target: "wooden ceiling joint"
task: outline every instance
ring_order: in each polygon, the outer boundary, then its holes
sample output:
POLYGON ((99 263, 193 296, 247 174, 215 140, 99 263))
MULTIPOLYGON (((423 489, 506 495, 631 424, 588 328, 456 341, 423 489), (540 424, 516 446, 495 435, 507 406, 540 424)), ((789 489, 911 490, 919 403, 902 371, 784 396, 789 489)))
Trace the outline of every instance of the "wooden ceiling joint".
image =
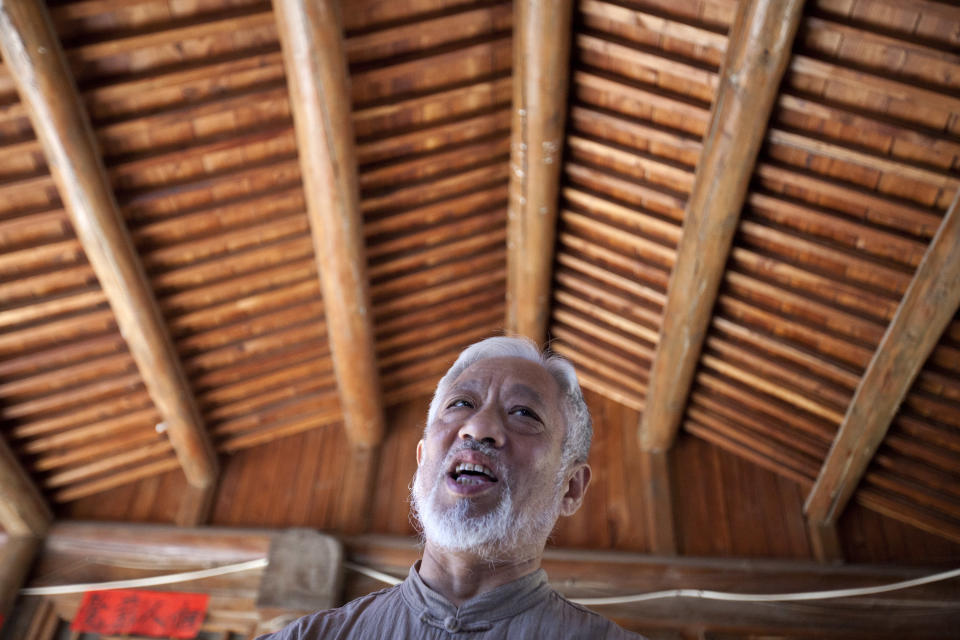
POLYGON ((729 45, 690 198, 687 203, 675 265, 671 275, 655 357, 652 364, 646 405, 639 431, 642 450, 663 452, 672 446, 681 421, 731 244, 779 85, 788 62, 803 7, 802 0, 783 2, 755 0, 742 3, 730 32, 729 45))
POLYGON ((557 217, 564 127, 567 105, 572 0, 553 0, 546 2, 523 0, 515 4, 514 45, 513 108, 511 144, 507 256, 507 330, 511 333, 530 337, 540 345, 546 340, 557 217))
POLYGON ((811 533, 836 525, 885 436, 903 401, 924 364, 951 321, 960 303, 960 194, 954 200, 929 246, 891 322, 859 383, 815 483, 807 498, 804 509, 811 533))
MULTIPOLYGON (((78 237, 100 283, 140 373, 161 416, 173 448, 190 484, 202 491, 212 491, 219 471, 216 456, 157 302, 119 210, 86 112, 44 3, 32 0, 24 2, 0 1, 0 49, 42 147, 78 237)), ((196 522, 203 514, 195 514, 183 523, 196 522)))
POLYGON ((383 438, 385 425, 372 326, 372 312, 363 236, 363 219, 360 207, 356 147, 351 109, 347 64, 338 3, 327 0, 309 3, 298 0, 275 0, 274 4, 289 86, 308 214, 320 279, 329 340, 346 431, 352 444, 362 448, 377 446, 383 438))

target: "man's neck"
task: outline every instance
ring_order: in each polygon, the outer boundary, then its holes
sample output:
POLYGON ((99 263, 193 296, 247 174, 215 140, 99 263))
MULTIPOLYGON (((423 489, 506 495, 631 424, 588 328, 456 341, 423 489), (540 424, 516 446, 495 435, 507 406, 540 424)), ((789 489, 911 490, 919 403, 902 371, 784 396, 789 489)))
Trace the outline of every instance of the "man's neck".
POLYGON ((481 594, 518 579, 535 571, 540 567, 540 553, 528 553, 514 559, 492 562, 481 558, 474 554, 453 552, 432 546, 428 540, 425 547, 419 571, 419 575, 426 585, 446 598, 458 608, 465 602, 481 594))

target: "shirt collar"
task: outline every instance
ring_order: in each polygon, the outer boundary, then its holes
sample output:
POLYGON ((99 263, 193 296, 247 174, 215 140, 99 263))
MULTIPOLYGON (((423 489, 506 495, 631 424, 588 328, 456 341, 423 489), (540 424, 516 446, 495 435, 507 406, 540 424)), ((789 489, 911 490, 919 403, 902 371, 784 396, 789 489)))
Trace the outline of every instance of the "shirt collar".
POLYGON ((410 570, 407 578, 400 587, 401 594, 405 602, 423 622, 451 631, 480 631, 489 629, 495 621, 513 616, 545 600, 552 591, 547 582, 547 575, 542 568, 518 579, 478 595, 464 603, 458 608, 441 595, 428 587, 418 573, 420 560, 410 570))

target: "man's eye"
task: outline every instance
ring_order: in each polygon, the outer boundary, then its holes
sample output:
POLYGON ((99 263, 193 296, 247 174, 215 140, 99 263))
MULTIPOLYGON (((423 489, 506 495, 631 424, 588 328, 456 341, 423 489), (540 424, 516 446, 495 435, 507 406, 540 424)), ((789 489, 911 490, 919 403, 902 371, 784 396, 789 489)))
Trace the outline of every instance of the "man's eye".
POLYGON ((539 422, 543 422, 535 412, 530 409, 526 407, 516 407, 510 412, 514 415, 518 415, 524 417, 530 418, 539 422))
POLYGON ((448 406, 448 408, 472 408, 473 404, 469 400, 463 399, 458 399, 451 402, 448 406))

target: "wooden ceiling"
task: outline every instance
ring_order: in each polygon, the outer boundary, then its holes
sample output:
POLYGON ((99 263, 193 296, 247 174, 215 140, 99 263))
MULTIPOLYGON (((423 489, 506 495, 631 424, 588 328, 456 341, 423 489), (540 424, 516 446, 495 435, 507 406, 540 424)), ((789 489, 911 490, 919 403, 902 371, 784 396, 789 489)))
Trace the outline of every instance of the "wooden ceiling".
MULTIPOLYGON (((39 107, 27 99, 11 58, 0 69, 0 413, 10 475, 23 470, 47 503, 62 504, 181 468, 200 494, 217 480, 217 460, 207 446, 224 456, 308 430, 345 428, 352 447, 328 474, 372 466, 367 453, 383 433, 383 409, 429 392, 462 347, 484 337, 515 329, 545 339, 577 365, 584 388, 642 414, 636 426, 649 493, 646 518, 669 520, 669 472, 664 454, 680 429, 799 484, 808 498, 805 510, 821 557, 835 554, 835 523, 849 500, 945 538, 960 542, 960 213, 949 214, 960 180, 960 7, 930 0, 814 0, 778 3, 726 0, 578 0, 569 21, 544 3, 511 2, 443 0, 351 1, 340 6, 343 45, 297 37, 297 4, 253 0, 61 0, 15 3, 48 13, 54 32, 24 36, 27 68, 39 73, 60 46, 67 64, 39 107), (70 158, 104 185, 102 206, 118 213, 115 241, 70 207, 70 158), (87 147, 42 123, 57 108, 93 130, 87 147), (344 125, 309 130, 312 94, 321 114, 342 113, 344 125), (347 77, 311 88, 310 79, 343 68, 347 77), (45 134, 68 150, 51 174, 51 144, 45 134), (122 267, 131 264, 129 281, 105 274, 122 267)), ((198 495, 182 521, 202 520, 204 495, 198 495)), ((3 17, 5 55, 21 34, 3 17)))

